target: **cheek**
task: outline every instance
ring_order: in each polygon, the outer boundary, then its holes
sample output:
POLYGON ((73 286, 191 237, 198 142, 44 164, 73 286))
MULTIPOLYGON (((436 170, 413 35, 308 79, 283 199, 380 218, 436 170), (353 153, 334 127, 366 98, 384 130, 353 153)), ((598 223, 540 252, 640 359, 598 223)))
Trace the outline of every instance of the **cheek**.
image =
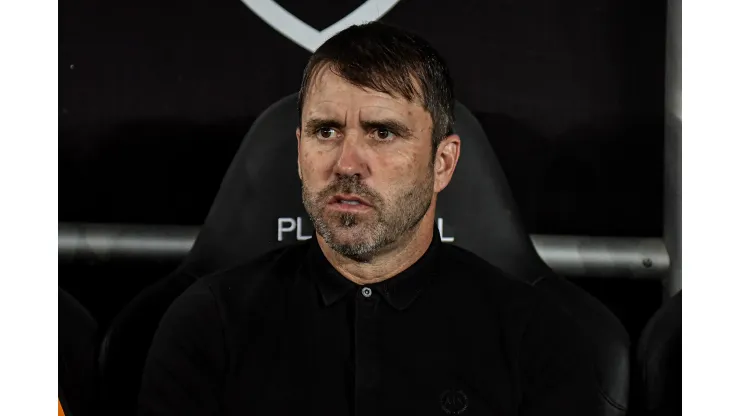
POLYGON ((397 174, 402 175, 410 181, 415 181, 423 174, 427 174, 429 162, 429 157, 422 149, 408 152, 400 153, 395 163, 397 174))
POLYGON ((386 186, 390 190, 405 189, 419 182, 420 176, 426 171, 419 167, 426 164, 418 153, 410 152, 396 152, 393 156, 378 159, 377 168, 377 175, 373 175, 379 178, 386 186))
POLYGON ((326 176, 326 172, 331 170, 331 161, 326 152, 308 149, 302 151, 299 157, 304 182, 308 181, 313 182, 320 180, 326 176))

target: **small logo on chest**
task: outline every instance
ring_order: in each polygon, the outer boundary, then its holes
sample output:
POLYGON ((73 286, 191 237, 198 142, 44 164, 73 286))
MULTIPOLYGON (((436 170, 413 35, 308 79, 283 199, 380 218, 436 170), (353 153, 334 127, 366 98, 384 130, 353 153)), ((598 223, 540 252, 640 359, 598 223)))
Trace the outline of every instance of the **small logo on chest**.
POLYGON ((460 390, 447 390, 440 396, 440 403, 444 412, 449 415, 460 415, 468 408, 468 399, 464 392, 460 390))

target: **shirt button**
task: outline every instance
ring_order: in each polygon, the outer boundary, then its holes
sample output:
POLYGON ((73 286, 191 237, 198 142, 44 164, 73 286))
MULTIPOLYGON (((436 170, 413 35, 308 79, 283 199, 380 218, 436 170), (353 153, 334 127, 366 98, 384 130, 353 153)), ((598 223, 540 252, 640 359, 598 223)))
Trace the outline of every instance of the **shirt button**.
POLYGON ((371 289, 367 287, 363 287, 361 291, 362 295, 366 298, 369 298, 372 294, 372 289, 371 289))

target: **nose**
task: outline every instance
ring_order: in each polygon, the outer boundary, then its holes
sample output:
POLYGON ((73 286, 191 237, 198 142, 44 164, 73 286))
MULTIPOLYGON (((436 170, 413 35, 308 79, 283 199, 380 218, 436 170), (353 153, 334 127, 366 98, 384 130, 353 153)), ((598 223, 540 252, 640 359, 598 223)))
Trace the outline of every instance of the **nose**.
POLYGON ((369 171, 363 146, 359 137, 353 136, 349 136, 344 139, 340 145, 339 152, 334 168, 335 174, 339 176, 359 176, 360 180, 368 176, 369 171))

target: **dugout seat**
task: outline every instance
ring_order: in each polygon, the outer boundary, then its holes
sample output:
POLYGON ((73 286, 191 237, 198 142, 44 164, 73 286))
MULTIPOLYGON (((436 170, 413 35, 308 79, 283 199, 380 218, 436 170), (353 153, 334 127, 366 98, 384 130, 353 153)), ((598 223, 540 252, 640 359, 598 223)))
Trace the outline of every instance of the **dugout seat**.
POLYGON ((95 416, 98 397, 96 366, 98 327, 96 321, 84 306, 68 293, 62 289, 58 287, 58 400, 65 412, 66 416, 95 416))
POLYGON ((682 292, 680 291, 663 305, 649 321, 642 333, 638 343, 635 364, 636 370, 634 387, 636 402, 634 407, 636 415, 649 416, 665 416, 680 415, 682 407, 682 292))

